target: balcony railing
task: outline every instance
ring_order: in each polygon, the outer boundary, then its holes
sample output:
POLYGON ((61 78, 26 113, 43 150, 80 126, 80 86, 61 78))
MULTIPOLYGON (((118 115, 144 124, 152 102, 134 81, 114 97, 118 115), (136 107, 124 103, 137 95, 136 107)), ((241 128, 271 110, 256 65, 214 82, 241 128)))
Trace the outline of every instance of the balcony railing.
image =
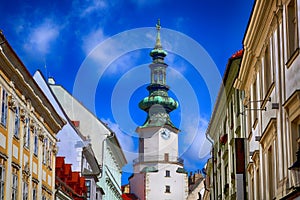
POLYGON ((140 156, 140 157, 133 160, 133 163, 134 165, 140 163, 151 163, 155 162, 162 163, 174 163, 178 164, 183 165, 184 161, 183 159, 178 157, 172 156, 140 156))

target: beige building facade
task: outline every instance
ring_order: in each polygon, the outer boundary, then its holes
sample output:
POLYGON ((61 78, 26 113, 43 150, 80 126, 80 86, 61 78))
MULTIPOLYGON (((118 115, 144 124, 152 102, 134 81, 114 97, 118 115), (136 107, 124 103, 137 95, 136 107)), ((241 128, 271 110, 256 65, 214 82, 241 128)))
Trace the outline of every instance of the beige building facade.
POLYGON ((205 190, 206 188, 205 197, 207 199, 245 199, 246 195, 245 157, 245 137, 243 129, 244 129, 244 116, 241 108, 243 96, 243 92, 234 88, 233 85, 236 77, 238 73, 243 51, 238 51, 229 59, 223 79, 209 124, 206 134, 208 139, 213 143, 212 150, 212 158, 207 164, 207 179, 205 183, 205 190))
POLYGON ((54 199, 55 183, 55 156, 57 151, 56 144, 57 141, 55 136, 65 123, 56 112, 42 91, 37 85, 28 71, 11 47, 2 33, 0 33, 0 199, 4 200, 8 199, 17 200, 21 199, 46 200, 54 199))
POLYGON ((239 74, 235 82, 235 88, 244 91, 245 95, 243 102, 243 107, 245 114, 246 121, 245 134, 247 141, 247 147, 248 157, 247 159, 248 199, 294 199, 297 195, 297 188, 292 179, 292 174, 290 168, 296 160, 296 152, 299 147, 300 125, 300 75, 299 38, 300 0, 279 0, 275 1, 259 0, 255 3, 249 23, 243 41, 244 53, 240 68, 239 74))

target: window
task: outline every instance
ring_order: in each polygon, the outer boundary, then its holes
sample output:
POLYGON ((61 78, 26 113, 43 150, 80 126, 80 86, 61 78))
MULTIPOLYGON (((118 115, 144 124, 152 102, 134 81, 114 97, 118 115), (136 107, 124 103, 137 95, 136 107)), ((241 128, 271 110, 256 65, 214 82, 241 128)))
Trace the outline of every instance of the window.
POLYGON ((37 189, 35 188, 33 188, 32 193, 32 200, 37 200, 37 189))
POLYGON ((272 75, 271 64, 271 56, 270 49, 270 45, 269 43, 266 47, 265 51, 265 55, 264 60, 265 60, 264 65, 264 95, 266 96, 269 89, 271 85, 272 77, 273 73, 272 75))
POLYGON ((166 170, 166 174, 165 177, 170 177, 170 171, 168 170, 166 170))
POLYGON ((171 186, 167 185, 165 187, 165 193, 170 193, 170 187, 171 186))
POLYGON ((37 157, 38 155, 38 137, 36 128, 34 128, 33 132, 34 130, 34 153, 37 157))
POLYGON ((43 151, 43 164, 47 164, 46 161, 47 163, 48 155, 47 156, 48 152, 47 154, 48 146, 48 138, 44 138, 43 151))
POLYGON ((233 100, 231 100, 230 103, 230 129, 233 129, 234 124, 234 120, 233 107, 233 100))
POLYGON ((287 26, 288 32, 287 30, 288 36, 288 54, 290 58, 298 47, 298 38, 297 15, 297 9, 296 2, 295 0, 291 0, 289 4, 288 3, 287 12, 288 12, 287 15, 288 19, 287 20, 287 26))
POLYGON ((291 130, 292 146, 292 152, 293 160, 292 164, 293 163, 297 160, 296 155, 295 151, 296 152, 297 152, 300 146, 299 147, 300 133, 300 120, 299 120, 296 119, 291 122, 291 130))
POLYGON ((273 175, 273 159, 272 150, 272 146, 268 149, 267 153, 268 163, 268 179, 269 191, 269 195, 270 199, 273 199, 274 186, 273 181, 274 183, 273 177, 274 173, 273 175))
POLYGON ((2 96, 1 101, 2 99, 1 106, 1 124, 5 127, 6 127, 7 119, 7 111, 8 109, 7 98, 8 94, 7 93, 3 88, 2 92, 2 96))
POLYGON ((29 123, 29 119, 28 116, 25 120, 24 133, 24 146, 28 148, 30 144, 30 128, 29 123))
POLYGON ((251 110, 250 111, 249 106, 251 108, 251 103, 250 102, 248 103, 247 114, 249 116, 245 117, 247 118, 247 126, 248 134, 249 136, 252 132, 252 125, 251 127, 252 123, 252 119, 250 118, 252 118, 251 114, 251 110))
POLYGON ((164 161, 168 162, 169 160, 169 155, 170 154, 166 153, 164 155, 164 161))
POLYGON ((257 113, 258 109, 257 111, 258 108, 257 103, 258 105, 257 92, 257 83, 256 78, 255 80, 252 87, 252 93, 253 97, 252 101, 253 101, 252 105, 253 115, 253 123, 255 123, 257 118, 257 113))
POLYGON ((28 198, 28 184, 29 183, 25 182, 23 184, 23 200, 27 200, 28 198))
POLYGON ((256 176, 257 176, 256 179, 256 196, 257 198, 255 199, 261 199, 260 196, 260 179, 259 181, 260 177, 259 169, 257 169, 256 176))
POLYGON ((47 151, 47 155, 48 153, 47 159, 48 163, 47 163, 50 168, 52 168, 52 146, 53 146, 52 142, 49 142, 48 145, 49 145, 47 151))
POLYGON ((156 71, 154 74, 154 83, 157 83, 158 79, 158 77, 156 76, 158 76, 156 71))
POLYGON ((236 111, 237 117, 242 111, 240 109, 240 99, 239 92, 240 91, 236 90, 236 111))
POLYGON ((91 185, 91 181, 90 180, 86 180, 86 184, 85 182, 87 191, 86 193, 86 197, 88 197, 85 199, 90 200, 91 185))
POLYGON ((5 176, 5 169, 3 165, 0 165, 0 200, 4 200, 4 193, 5 187, 4 189, 5 184, 4 186, 5 176))
POLYGON ((16 107, 15 114, 15 121, 14 132, 14 136, 18 138, 19 138, 19 134, 20 122, 20 112, 19 107, 16 107))
POLYGON ((224 175, 225 177, 225 186, 228 182, 228 176, 229 170, 228 169, 228 165, 227 163, 224 169, 225 173, 224 175))
POLYGON ((18 178, 17 174, 12 174, 12 200, 17 200, 18 192, 17 194, 18 188, 18 178))

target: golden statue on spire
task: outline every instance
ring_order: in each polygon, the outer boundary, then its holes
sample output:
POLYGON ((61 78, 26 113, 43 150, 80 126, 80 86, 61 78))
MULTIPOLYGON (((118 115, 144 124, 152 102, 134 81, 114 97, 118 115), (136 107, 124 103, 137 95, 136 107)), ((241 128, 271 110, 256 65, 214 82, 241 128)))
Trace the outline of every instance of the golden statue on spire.
POLYGON ((157 32, 157 36, 156 40, 155 49, 162 49, 162 47, 160 39, 160 31, 161 27, 160 23, 160 19, 158 19, 157 22, 156 26, 157 32))
POLYGON ((160 20, 159 18, 157 21, 156 28, 158 31, 161 29, 160 20))

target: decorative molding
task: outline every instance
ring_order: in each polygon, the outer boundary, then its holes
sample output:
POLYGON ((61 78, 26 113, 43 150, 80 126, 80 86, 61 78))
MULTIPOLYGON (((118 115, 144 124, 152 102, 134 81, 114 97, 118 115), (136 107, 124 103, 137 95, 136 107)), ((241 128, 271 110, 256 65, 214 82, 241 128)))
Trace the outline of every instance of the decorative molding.
POLYGON ((26 162, 22 171, 23 177, 27 182, 28 180, 31 175, 29 166, 29 162, 26 162))
POLYGON ((23 123, 25 122, 26 116, 26 110, 24 108, 20 108, 20 118, 23 123))
POLYGON ((38 134, 39 140, 43 142, 44 138, 45 138, 45 134, 44 131, 41 130, 41 128, 38 129, 38 134))
POLYGON ((59 148, 58 149, 57 145, 54 144, 52 150, 52 151, 55 157, 57 155, 59 148))
POLYGON ((11 95, 9 97, 8 104, 9 108, 13 110, 14 112, 16 110, 17 106, 17 102, 16 98, 11 95))

